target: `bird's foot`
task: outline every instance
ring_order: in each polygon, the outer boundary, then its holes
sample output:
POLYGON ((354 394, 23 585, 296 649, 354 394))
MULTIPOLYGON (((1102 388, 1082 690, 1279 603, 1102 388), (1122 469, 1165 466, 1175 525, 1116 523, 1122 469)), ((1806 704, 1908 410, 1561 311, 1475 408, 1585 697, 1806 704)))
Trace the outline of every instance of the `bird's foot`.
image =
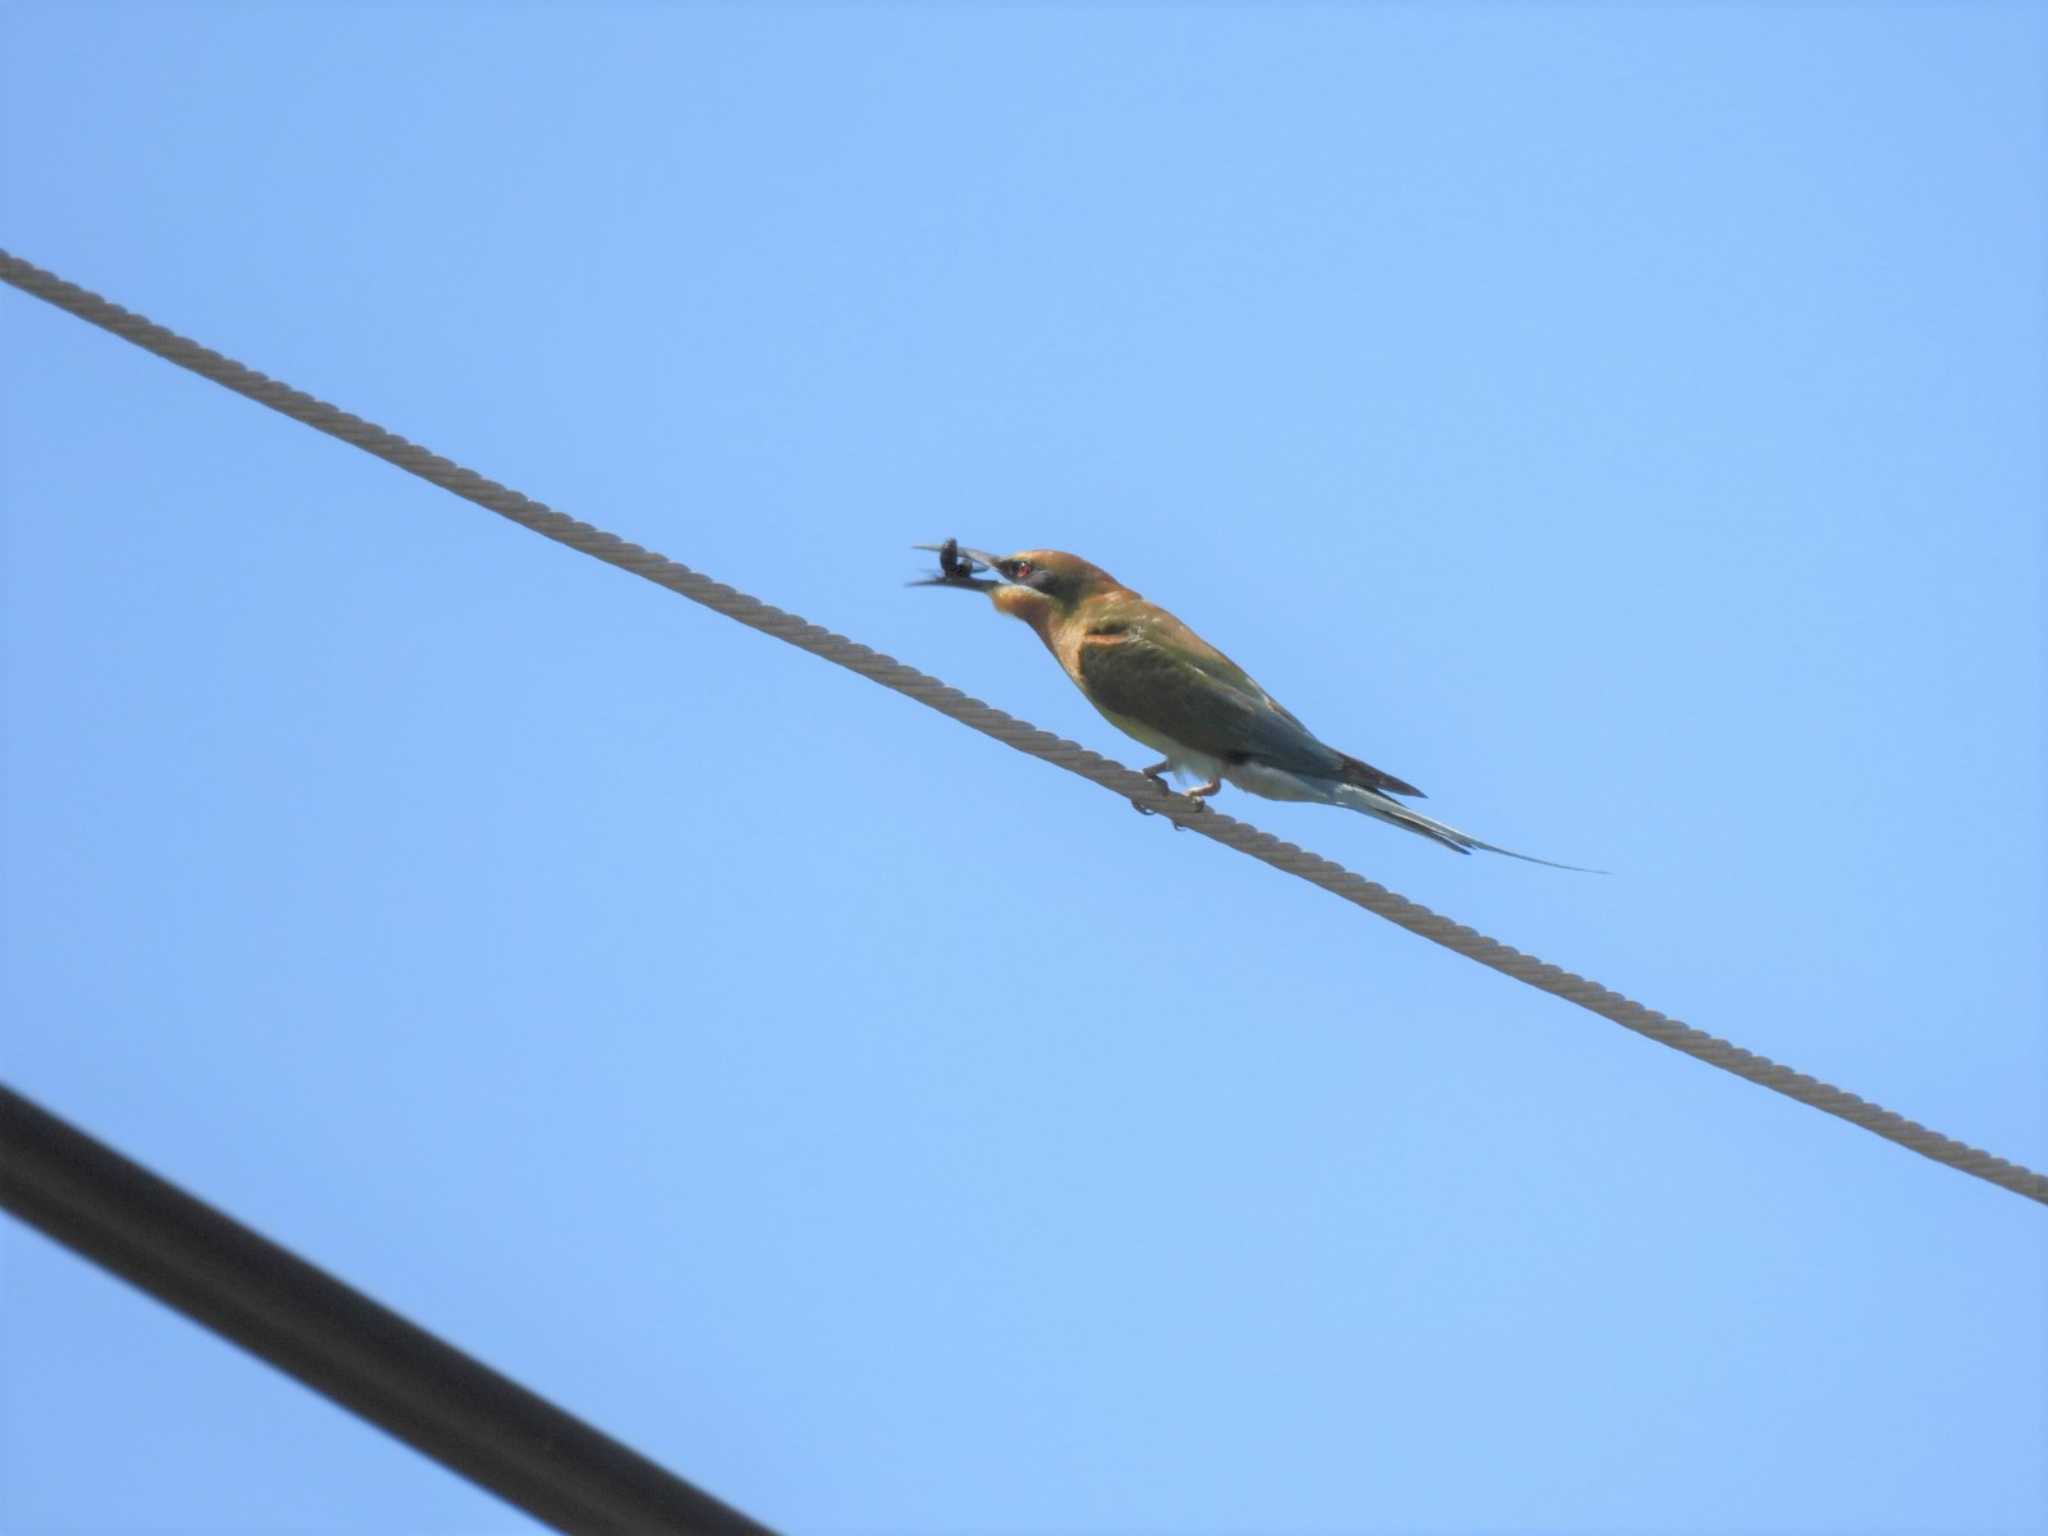
MULTIPOLYGON (((1165 791, 1173 798, 1182 802, 1185 809, 1195 812, 1205 813, 1209 811, 1208 797, 1215 795, 1221 788, 1220 778, 1215 778, 1204 784, 1183 792, 1165 791)), ((1176 818, 1173 825, 1176 831, 1185 830, 1185 824, 1176 818)), ((1162 780, 1161 786, 1164 791, 1166 787, 1162 780)))
MULTIPOLYGON (((1161 807, 1147 804, 1142 799, 1134 798, 1129 802, 1134 810, 1145 816, 1152 816, 1160 813, 1161 807)), ((1198 812, 1205 812, 1210 808, 1203 802, 1198 800, 1185 806, 1186 809, 1198 812)), ((1172 800, 1187 801, 1189 797, 1170 790, 1166 792, 1172 800)), ((1176 832, 1184 830, 1184 824, 1175 818, 1171 823, 1176 832)))
MULTIPOLYGON (((1170 801, 1177 794, 1167 782, 1164 776, 1171 766, 1170 761, 1163 761, 1140 771, 1144 776, 1152 780, 1162 800, 1170 801)), ((1146 804, 1141 798, 1133 797, 1130 803, 1140 814, 1148 816, 1156 814, 1158 807, 1146 804)))
MULTIPOLYGON (((1179 802, 1186 811, 1207 812, 1210 808, 1207 803, 1207 798, 1217 793, 1221 786, 1220 779, 1214 779, 1207 783, 1184 792, 1175 791, 1164 780, 1163 771, 1167 765, 1161 764, 1158 770, 1145 770, 1146 776, 1152 778, 1157 785, 1162 800, 1168 803, 1179 802)), ((1135 796, 1131 801, 1133 808, 1143 815, 1155 815, 1161 807, 1147 804, 1135 796)), ((1172 822, 1176 831, 1185 829, 1183 823, 1177 818, 1172 822)))
MULTIPOLYGON (((1151 780, 1161 798, 1170 798, 1174 792, 1164 776, 1171 766, 1169 761, 1162 761, 1139 771, 1143 776, 1151 780)), ((1134 797, 1131 803, 1146 814, 1151 814, 1152 810, 1144 805, 1142 801, 1134 797)))

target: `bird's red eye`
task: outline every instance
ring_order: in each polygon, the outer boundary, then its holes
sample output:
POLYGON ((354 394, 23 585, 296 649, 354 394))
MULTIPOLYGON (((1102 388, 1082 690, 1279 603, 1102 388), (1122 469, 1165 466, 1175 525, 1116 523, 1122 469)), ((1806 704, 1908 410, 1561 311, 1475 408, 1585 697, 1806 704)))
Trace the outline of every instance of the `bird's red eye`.
POLYGON ((1022 580, 1027 579, 1033 574, 1033 567, 1030 561, 1015 561, 1015 579, 1022 580))

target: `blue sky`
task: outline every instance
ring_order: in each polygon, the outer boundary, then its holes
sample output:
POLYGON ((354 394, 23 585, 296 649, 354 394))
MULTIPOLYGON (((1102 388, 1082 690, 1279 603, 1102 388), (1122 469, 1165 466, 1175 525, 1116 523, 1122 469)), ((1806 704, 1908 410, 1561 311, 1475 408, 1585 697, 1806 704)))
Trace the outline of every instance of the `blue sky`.
MULTIPOLYGON (((2033 1207, 1481 970, 834 669, 538 539, 11 292, 0 292, 5 588, 5 1078, 40 1101, 744 1509, 789 1531, 2034 1531, 2048 1518, 2048 1225, 2033 1207)), ((1136 764, 1022 628, 961 597, 908 590, 921 540, 1076 549, 1192 622, 1333 743, 1427 788, 1434 812, 1493 841, 1615 871, 1603 880, 1444 852, 1355 816, 1226 794, 1225 807, 1513 943, 2000 1154, 2048 1166, 2042 988, 2043 14, 2031 6, 430 10, 56 5, 0 11, 0 244, 520 488, 1136 764)), ((512 1532, 525 1519, 47 1242, 4 1222, 4 1504, 9 1532, 512 1532)))

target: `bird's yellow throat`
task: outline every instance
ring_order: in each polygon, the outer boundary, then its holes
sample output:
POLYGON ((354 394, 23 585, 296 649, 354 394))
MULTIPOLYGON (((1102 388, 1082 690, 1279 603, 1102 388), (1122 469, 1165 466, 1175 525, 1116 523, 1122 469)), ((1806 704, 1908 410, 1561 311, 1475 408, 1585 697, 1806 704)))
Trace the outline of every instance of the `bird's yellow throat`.
POLYGON ((1025 620, 1047 644, 1051 643, 1048 627, 1052 617, 1054 605, 1046 595, 1029 587, 1006 585, 995 589, 990 598, 998 611, 1025 620))

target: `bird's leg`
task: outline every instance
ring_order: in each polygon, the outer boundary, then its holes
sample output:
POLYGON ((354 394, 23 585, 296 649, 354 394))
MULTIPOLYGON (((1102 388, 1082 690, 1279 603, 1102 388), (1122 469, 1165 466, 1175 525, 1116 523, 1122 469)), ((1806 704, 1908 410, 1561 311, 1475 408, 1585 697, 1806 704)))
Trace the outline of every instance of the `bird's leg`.
POLYGON ((1220 775, 1205 783, 1185 791, 1186 798, 1195 801, 1198 808, 1207 809, 1205 802, 1207 798, 1213 796, 1219 792, 1222 786, 1220 775))
MULTIPOLYGON (((1153 780, 1157 785, 1162 796, 1171 796, 1174 792, 1167 783, 1164 775, 1173 766, 1170 759, 1140 770, 1143 775, 1153 780)), ((1131 802, 1133 808, 1141 814, 1149 815, 1154 814, 1154 808, 1148 806, 1134 797, 1131 802)))

